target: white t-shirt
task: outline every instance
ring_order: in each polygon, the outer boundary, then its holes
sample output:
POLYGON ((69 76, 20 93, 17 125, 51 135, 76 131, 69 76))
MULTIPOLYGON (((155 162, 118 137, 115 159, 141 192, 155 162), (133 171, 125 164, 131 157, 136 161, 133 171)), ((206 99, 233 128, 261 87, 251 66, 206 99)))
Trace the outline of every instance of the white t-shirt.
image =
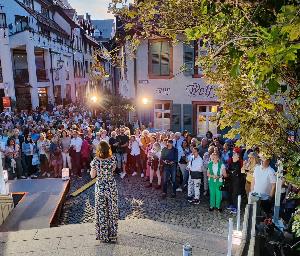
POLYGON ((188 163, 188 167, 187 167, 190 171, 195 172, 193 171, 198 172, 203 172, 203 161, 201 157, 199 155, 196 159, 193 155, 191 159, 192 160, 188 163))
POLYGON ((96 138, 95 138, 92 143, 93 145, 93 153, 96 153, 97 146, 99 145, 100 141, 101 140, 99 140, 96 138))
POLYGON ((269 166, 269 167, 264 169, 261 165, 259 165, 255 167, 254 172, 254 180, 255 182, 253 191, 257 193, 261 196, 263 200, 266 199, 267 199, 271 192, 272 186, 272 184, 276 183, 276 180, 275 173, 274 169, 269 166))
POLYGON ((140 147, 138 141, 134 140, 136 141, 133 141, 130 148, 131 150, 131 155, 134 156, 140 155, 140 147))

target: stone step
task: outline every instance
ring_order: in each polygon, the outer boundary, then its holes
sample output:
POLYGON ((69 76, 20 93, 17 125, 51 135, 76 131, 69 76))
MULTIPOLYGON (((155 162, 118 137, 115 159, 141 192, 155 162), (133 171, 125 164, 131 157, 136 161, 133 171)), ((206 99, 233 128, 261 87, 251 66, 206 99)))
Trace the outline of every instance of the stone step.
POLYGON ((150 220, 132 219, 127 219, 119 222, 119 232, 117 244, 104 244, 95 240, 94 228, 94 224, 78 224, 62 226, 56 228, 20 231, 16 232, 0 233, 0 255, 48 256, 53 255, 75 256, 94 255, 114 255, 118 256, 149 255, 182 255, 182 245, 189 241, 193 248, 193 255, 226 255, 226 237, 194 229, 185 228, 173 225, 150 220))

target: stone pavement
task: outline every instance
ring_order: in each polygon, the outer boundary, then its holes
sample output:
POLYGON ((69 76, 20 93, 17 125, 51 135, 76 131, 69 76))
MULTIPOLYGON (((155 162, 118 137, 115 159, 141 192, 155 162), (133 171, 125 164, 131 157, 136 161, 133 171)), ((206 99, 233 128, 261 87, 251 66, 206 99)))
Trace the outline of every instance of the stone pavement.
POLYGON ((193 247, 193 255, 199 256, 226 255, 226 237, 208 232, 178 226, 145 219, 128 219, 120 221, 118 241, 116 244, 105 244, 95 240, 94 228, 93 224, 66 225, 57 228, 33 230, 28 230, 6 233, 0 233, 0 255, 7 256, 53 256, 81 256, 90 255, 109 256, 113 255, 118 256, 151 255, 151 256, 160 255, 169 256, 182 255, 182 245, 188 241, 193 247))
MULTIPOLYGON (((176 200, 171 198, 161 199, 161 192, 154 189, 145 189, 145 183, 138 177, 128 177, 123 180, 117 178, 119 194, 119 201, 120 217, 122 220, 127 219, 146 219, 176 225, 187 228, 190 228, 222 235, 226 236, 228 229, 228 219, 233 216, 229 214, 226 210, 221 213, 215 211, 210 213, 208 210, 209 206, 208 201, 208 197, 202 195, 200 205, 191 205, 186 201, 187 192, 178 192, 176 200)), ((68 199, 65 204, 61 218, 61 225, 93 222, 94 216, 94 185, 77 197, 68 199)), ((76 180, 72 180, 71 185, 71 192, 72 192, 89 181, 88 175, 84 179, 76 180)))

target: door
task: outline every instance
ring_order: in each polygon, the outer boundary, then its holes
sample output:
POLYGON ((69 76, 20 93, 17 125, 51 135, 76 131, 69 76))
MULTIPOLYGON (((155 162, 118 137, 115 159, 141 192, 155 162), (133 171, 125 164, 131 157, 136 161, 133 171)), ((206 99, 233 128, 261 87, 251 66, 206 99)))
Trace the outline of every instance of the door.
POLYGON ((32 108, 31 99, 31 91, 30 93, 31 88, 29 86, 26 86, 22 87, 15 87, 16 99, 16 106, 18 110, 27 110, 32 108))
POLYGON ((154 128, 156 129, 166 131, 164 130, 169 130, 171 125, 171 102, 158 102, 154 104, 154 128))
POLYGON ((48 105, 48 97, 47 90, 48 92, 47 88, 43 87, 45 88, 38 88, 39 105, 39 107, 44 108, 46 109, 48 105))
POLYGON ((218 129, 217 116, 218 106, 214 106, 210 105, 211 106, 203 105, 197 105, 197 135, 200 136, 205 136, 205 135, 207 131, 211 131, 214 135, 218 133, 218 129))

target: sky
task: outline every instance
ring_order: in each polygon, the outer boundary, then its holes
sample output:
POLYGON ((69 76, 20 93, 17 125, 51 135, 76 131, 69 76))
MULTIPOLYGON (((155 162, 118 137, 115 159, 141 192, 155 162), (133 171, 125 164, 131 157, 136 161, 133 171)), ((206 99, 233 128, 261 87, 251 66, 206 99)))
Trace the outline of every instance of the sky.
POLYGON ((109 19, 113 18, 113 14, 107 13, 108 6, 110 2, 110 0, 68 0, 71 6, 75 9, 76 9, 78 15, 81 15, 86 13, 87 11, 92 17, 90 18, 100 20, 105 19, 109 19))

